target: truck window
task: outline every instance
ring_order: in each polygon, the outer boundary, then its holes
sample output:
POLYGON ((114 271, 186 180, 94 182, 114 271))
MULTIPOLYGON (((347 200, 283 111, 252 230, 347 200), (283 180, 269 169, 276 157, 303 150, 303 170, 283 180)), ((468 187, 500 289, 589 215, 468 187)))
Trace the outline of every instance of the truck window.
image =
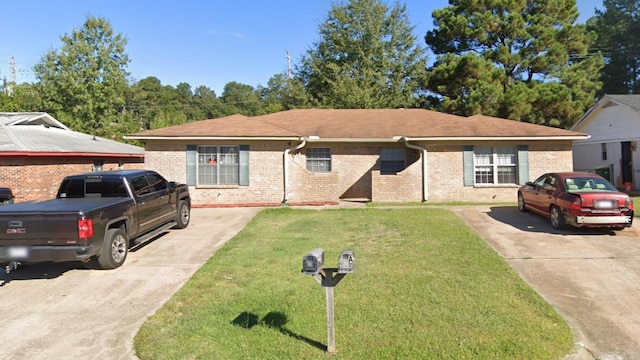
POLYGON ((167 183, 165 179, 156 174, 147 174, 147 179, 152 189, 152 191, 162 191, 167 189, 167 183))
POLYGON ((149 185, 145 176, 141 175, 136 177, 131 181, 133 188, 137 196, 139 196, 147 194, 151 192, 149 185))
POLYGON ((112 178, 108 178, 94 179, 87 179, 86 186, 86 194, 93 194, 98 195, 101 197, 126 197, 127 195, 122 179, 118 177, 112 178))
POLYGON ((59 198, 84 198, 84 179, 65 179, 62 183, 59 190, 58 195, 59 198))

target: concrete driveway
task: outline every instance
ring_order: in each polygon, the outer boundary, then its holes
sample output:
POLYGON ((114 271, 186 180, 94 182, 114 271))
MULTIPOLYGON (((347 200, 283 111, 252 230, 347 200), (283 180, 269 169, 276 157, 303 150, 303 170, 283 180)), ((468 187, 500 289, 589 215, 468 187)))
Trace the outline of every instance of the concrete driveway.
MULTIPOLYGON (((254 208, 227 208, 221 209, 193 209, 191 224, 186 230, 174 230, 130 254, 124 266, 112 271, 86 270, 78 264, 43 264, 27 266, 9 274, 0 273, 0 312, 2 323, 2 339, 0 345, 0 359, 134 359, 133 338, 144 321, 166 302, 217 249, 244 227, 260 209, 254 208)), ((478 233, 539 293, 558 310, 572 328, 576 337, 576 353, 568 356, 567 360, 598 359, 607 360, 640 359, 640 270, 639 221, 633 227, 614 234, 587 230, 555 231, 543 217, 528 213, 520 213, 515 206, 462 206, 450 208, 478 233)))
POLYGON ((222 209, 193 209, 191 222, 188 228, 183 230, 173 230, 129 254, 125 264, 120 268, 108 271, 88 270, 78 263, 28 265, 8 274, 0 273, 0 315, 2 330, 0 345, 0 359, 136 359, 133 349, 133 338, 144 321, 165 303, 217 249, 246 225, 260 209, 256 208, 226 208, 222 209))
POLYGON ((464 221, 478 233, 547 301, 554 306, 570 325, 576 337, 576 353, 566 358, 571 360, 586 359, 640 359, 640 224, 637 220, 633 227, 615 233, 601 230, 575 229, 564 231, 554 230, 545 218, 531 213, 520 213, 515 206, 472 206, 451 208, 464 221))

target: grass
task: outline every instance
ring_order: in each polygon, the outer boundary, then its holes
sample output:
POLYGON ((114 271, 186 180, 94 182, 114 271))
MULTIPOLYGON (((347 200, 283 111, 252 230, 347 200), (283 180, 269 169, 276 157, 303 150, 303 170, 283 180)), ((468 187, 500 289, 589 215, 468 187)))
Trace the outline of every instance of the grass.
POLYGON ((366 207, 383 207, 387 208, 392 207, 417 207, 440 206, 456 206, 475 205, 473 206, 482 205, 490 205, 494 206, 507 205, 516 206, 518 202, 484 202, 462 201, 453 201, 449 202, 372 202, 366 203, 366 207))
POLYGON ((144 324, 135 339, 135 349, 140 359, 499 359, 559 359, 573 350, 573 335, 561 317, 510 268, 508 264, 454 214, 446 209, 432 208, 311 210, 279 208, 264 210, 246 227, 215 254, 170 301, 144 324), (325 267, 336 267, 341 250, 352 249, 355 254, 356 273, 347 275, 334 289, 336 355, 326 354, 327 336, 325 291, 311 276, 301 274, 302 257, 317 246, 325 249, 325 267))

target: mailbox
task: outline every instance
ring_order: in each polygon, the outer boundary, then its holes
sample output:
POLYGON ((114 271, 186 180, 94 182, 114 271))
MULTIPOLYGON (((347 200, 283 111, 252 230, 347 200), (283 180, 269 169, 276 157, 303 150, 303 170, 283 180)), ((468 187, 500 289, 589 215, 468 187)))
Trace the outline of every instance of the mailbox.
POLYGON ((309 275, 315 275, 319 274, 323 267, 324 261, 324 250, 320 248, 317 248, 307 255, 303 257, 303 262, 302 273, 309 275))
POLYGON ((338 274, 347 274, 355 272, 355 261, 354 252, 351 250, 344 250, 340 255, 338 261, 338 274))

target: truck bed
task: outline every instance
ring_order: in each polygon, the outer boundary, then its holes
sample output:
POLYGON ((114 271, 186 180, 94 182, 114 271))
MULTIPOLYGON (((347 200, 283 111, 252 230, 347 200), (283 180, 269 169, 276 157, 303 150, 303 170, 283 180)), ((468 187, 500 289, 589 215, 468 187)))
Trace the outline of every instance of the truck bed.
POLYGON ((39 202, 24 202, 0 207, 0 217, 9 216, 12 214, 18 214, 22 215, 29 214, 60 214, 72 213, 76 214, 80 211, 86 213, 109 205, 113 205, 121 203, 125 204, 134 201, 129 198, 89 198, 67 198, 55 199, 39 202))

